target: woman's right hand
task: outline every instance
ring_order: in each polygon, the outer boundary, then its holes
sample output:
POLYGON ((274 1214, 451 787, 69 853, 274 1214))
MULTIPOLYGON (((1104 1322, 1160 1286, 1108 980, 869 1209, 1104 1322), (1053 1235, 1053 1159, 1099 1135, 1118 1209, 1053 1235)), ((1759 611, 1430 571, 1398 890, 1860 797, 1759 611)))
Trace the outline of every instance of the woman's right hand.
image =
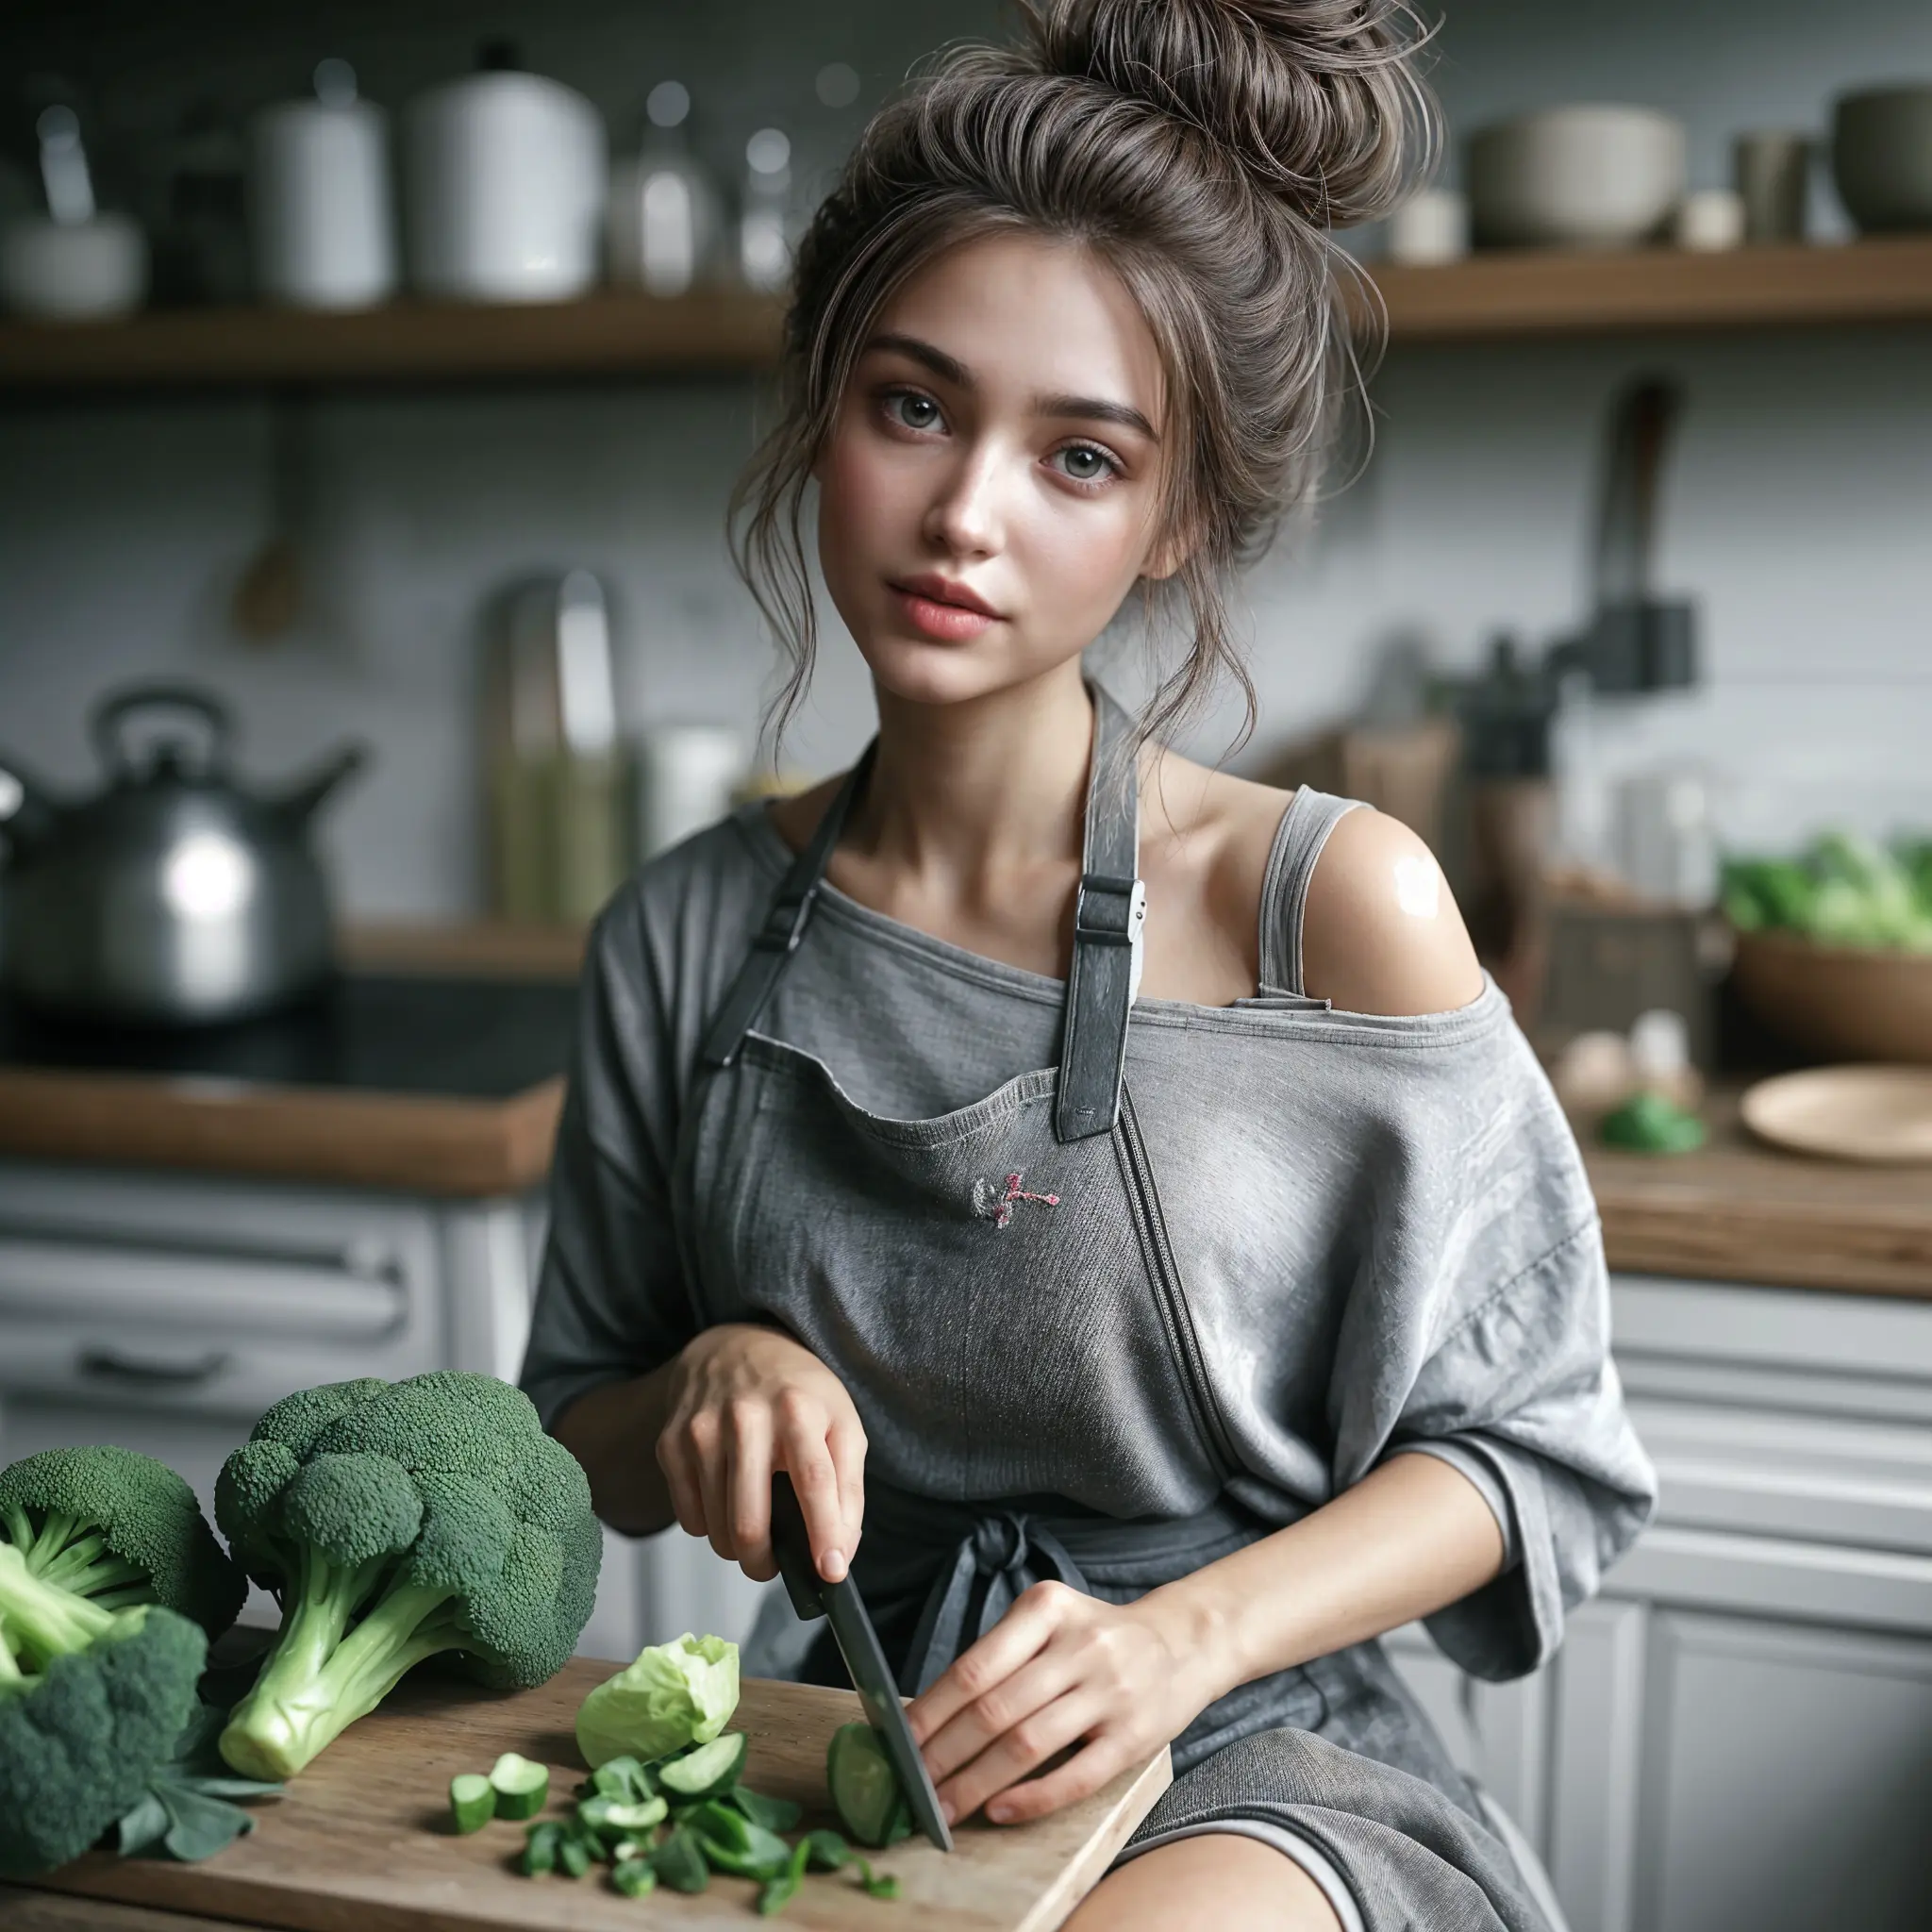
POLYGON ((828 1582, 843 1578, 858 1544, 862 1524, 865 1434, 852 1399, 840 1379, 805 1347, 774 1329, 758 1324, 728 1324, 704 1330, 688 1344, 672 1367, 665 1424, 656 1446, 677 1521, 688 1533, 708 1538, 717 1553, 760 1582, 778 1574, 770 1535, 770 1494, 774 1471, 788 1471, 798 1496, 819 1574, 828 1582))

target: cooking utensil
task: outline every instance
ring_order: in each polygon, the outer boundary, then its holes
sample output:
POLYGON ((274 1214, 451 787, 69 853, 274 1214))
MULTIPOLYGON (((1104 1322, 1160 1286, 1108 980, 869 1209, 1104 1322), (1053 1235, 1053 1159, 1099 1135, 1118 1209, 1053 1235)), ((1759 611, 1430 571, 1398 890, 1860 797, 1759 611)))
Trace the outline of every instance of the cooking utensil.
POLYGON ((1932 1163, 1932 1068, 1871 1066, 1817 1068, 1760 1081, 1746 1091, 1740 1103, 1744 1124, 1762 1140, 1792 1151, 1854 1161, 1892 1164, 1932 1163))
POLYGON ((231 774, 232 719, 212 694, 185 685, 147 685, 112 694, 96 708, 90 729, 108 784, 85 800, 59 800, 9 759, 0 758, 0 830, 7 841, 4 981, 27 1004, 76 1019, 168 1025, 230 1021, 296 1001, 320 988, 331 969, 331 918, 325 879, 309 840, 309 822, 324 801, 364 760, 361 747, 344 747, 297 784, 275 796, 244 791, 231 774), (141 751, 131 741, 136 720, 186 715, 200 731, 159 733, 141 751))
POLYGON ((941 1810, 935 1788, 907 1722, 899 1693, 859 1591, 849 1576, 837 1582, 825 1582, 817 1573, 801 1507, 788 1474, 779 1471, 773 1477, 772 1539, 788 1595, 796 1614, 805 1622, 825 1616, 848 1673, 905 1793, 915 1824, 933 1843, 948 1853, 954 1849, 953 1836, 941 1810))
POLYGON ((266 644, 292 628, 303 602, 299 532, 305 508, 309 468, 308 398, 300 391, 277 391, 269 403, 268 534, 237 580, 230 603, 230 619, 240 635, 256 644, 266 644))
POLYGON ((1655 110, 1635 107, 1575 105, 1547 108, 1480 129, 1469 142, 1466 174, 1474 238, 1480 246, 1566 246, 1601 249, 1631 246, 1659 236, 1684 193, 1687 145, 1682 124, 1655 110))
POLYGON ((1863 91, 1841 97, 1835 106, 1832 142, 1832 168, 1840 198, 1859 228, 1866 233, 1932 229, 1932 83, 1863 91))
POLYGON ((249 128, 248 204, 258 285, 266 299, 299 307, 341 309, 364 308, 387 300, 398 278, 385 117, 378 108, 358 97, 354 70, 341 59, 325 59, 314 70, 314 98, 276 103, 258 112, 249 128))
POLYGON ((1822 1057, 1932 1065, 1932 955, 1890 949, 1824 945, 1794 933, 1766 929, 1737 933, 1733 982, 1744 1004, 1765 1026, 1800 1048, 1822 1057))
POLYGON ((420 95, 405 110, 403 149, 408 264, 410 283, 421 294, 456 300, 516 302, 569 299, 586 292, 597 280, 608 170, 604 125, 590 100, 553 79, 514 70, 514 54, 501 42, 484 49, 484 70, 420 95))

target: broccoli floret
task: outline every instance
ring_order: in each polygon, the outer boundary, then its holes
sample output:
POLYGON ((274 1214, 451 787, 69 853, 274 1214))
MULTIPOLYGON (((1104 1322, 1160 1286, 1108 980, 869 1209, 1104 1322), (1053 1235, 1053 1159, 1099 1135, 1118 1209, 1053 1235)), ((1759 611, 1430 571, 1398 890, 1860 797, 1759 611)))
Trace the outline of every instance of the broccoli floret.
POLYGON ((195 1701, 197 1681, 207 1657, 207 1638, 196 1624, 158 1605, 113 1611, 33 1576, 16 1547, 0 1543, 0 1878, 28 1877, 79 1856, 137 1802, 157 1767, 165 1763, 195 1701))
POLYGON ((194 1491, 177 1473, 152 1457, 110 1444, 42 1451, 0 1472, 0 1541, 18 1549, 30 1574, 109 1610, 157 1603, 196 1622, 211 1639, 232 1624, 245 1595, 245 1577, 222 1551, 204 1518, 194 1491))
POLYGON ((294 1775, 349 1724, 375 1708, 412 1666, 445 1653, 468 1674, 495 1688, 527 1688, 545 1682, 568 1658, 593 1606, 602 1542, 582 1468, 542 1430, 533 1404, 517 1389, 487 1375, 441 1371, 395 1383, 368 1379, 303 1391, 270 1408, 225 1466, 216 1490, 216 1518, 239 1560, 282 1602, 283 1626, 249 1695, 235 1709, 220 1741, 224 1758, 245 1775, 278 1780, 294 1775))

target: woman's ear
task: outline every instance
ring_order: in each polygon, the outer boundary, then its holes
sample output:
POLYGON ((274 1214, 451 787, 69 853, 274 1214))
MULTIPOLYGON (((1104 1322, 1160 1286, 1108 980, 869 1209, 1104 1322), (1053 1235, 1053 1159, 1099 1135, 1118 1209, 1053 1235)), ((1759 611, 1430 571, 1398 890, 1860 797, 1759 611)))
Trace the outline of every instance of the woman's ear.
POLYGON ((1161 581, 1170 578, 1179 572, 1189 559, 1195 546, 1191 531, 1176 518, 1171 527, 1158 537, 1142 567, 1141 575, 1147 580, 1161 581))

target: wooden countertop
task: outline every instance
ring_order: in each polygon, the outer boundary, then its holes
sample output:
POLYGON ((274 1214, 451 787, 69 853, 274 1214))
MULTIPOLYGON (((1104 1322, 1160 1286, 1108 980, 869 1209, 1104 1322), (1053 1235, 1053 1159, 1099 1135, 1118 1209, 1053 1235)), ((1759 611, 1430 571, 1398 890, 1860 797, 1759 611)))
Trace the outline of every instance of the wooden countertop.
POLYGON ((1621 1271, 1932 1298, 1932 1168, 1861 1166, 1783 1153, 1754 1140, 1738 1121, 1739 1088, 1715 1091, 1703 1109, 1712 1130, 1707 1146, 1689 1155, 1655 1157, 1611 1151, 1578 1133, 1600 1208, 1609 1265, 1621 1271))

